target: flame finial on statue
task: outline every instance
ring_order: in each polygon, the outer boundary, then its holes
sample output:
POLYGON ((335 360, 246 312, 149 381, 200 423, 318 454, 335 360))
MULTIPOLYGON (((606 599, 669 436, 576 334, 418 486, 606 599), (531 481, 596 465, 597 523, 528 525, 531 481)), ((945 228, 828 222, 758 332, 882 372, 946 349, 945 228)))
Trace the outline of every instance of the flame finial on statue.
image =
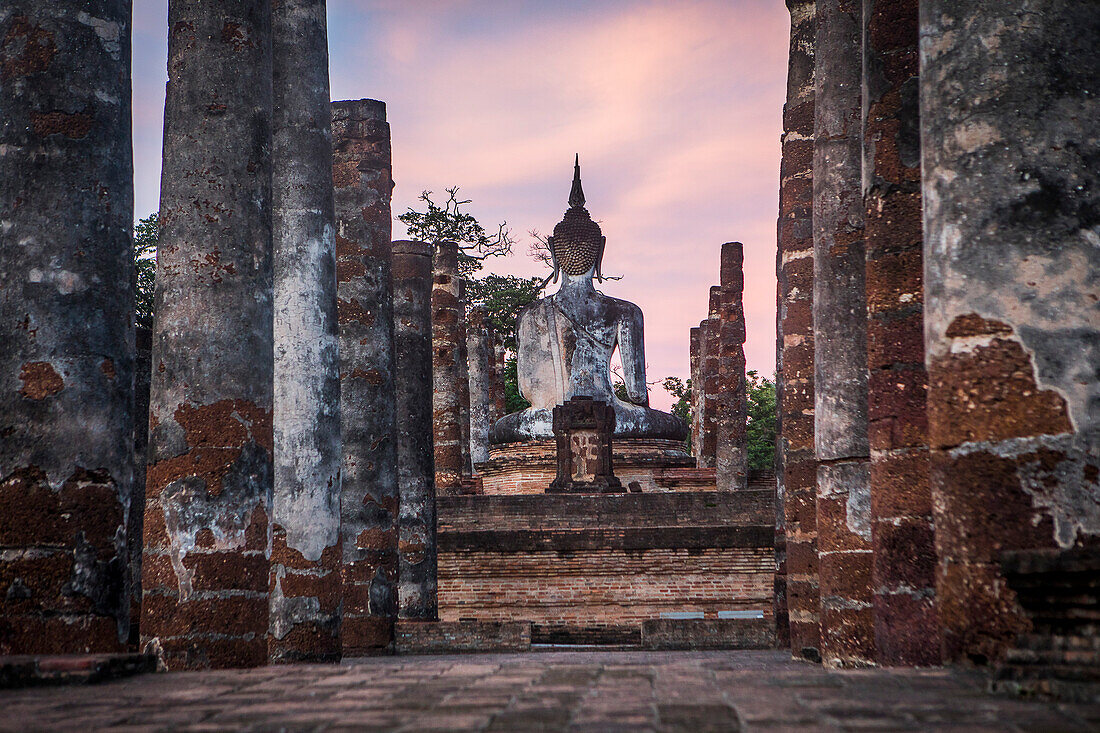
POLYGON ((575 168, 571 191, 569 197, 568 202, 571 208, 582 208, 585 204, 585 198, 582 187, 580 174, 579 157, 579 152, 575 158, 575 168))

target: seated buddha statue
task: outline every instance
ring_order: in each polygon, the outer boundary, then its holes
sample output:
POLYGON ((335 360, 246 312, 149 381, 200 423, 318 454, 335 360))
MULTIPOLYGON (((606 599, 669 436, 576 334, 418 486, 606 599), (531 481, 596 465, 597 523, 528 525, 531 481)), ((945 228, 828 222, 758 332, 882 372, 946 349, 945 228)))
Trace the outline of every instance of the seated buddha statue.
POLYGON ((538 299, 519 312, 517 328, 517 367, 519 392, 531 403, 531 408, 504 416, 491 427, 490 442, 496 444, 552 438, 552 408, 578 396, 607 402, 615 409, 615 437, 684 440, 688 427, 676 416, 650 408, 646 381, 642 311, 636 304, 605 295, 594 287, 593 279, 602 281, 602 261, 606 240, 598 224, 592 220, 586 208, 577 159, 567 213, 548 239, 554 272, 542 285, 561 278, 560 288, 552 295, 538 299), (617 347, 620 355, 627 398, 624 402, 615 394, 610 377, 610 364, 617 347))

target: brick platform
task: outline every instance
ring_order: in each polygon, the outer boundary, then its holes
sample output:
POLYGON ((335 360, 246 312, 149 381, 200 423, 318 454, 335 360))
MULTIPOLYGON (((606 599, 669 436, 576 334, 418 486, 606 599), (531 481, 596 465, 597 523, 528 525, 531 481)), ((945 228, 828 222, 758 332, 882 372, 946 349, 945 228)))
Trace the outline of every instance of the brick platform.
POLYGON ((0 656, 0 689, 30 687, 48 685, 65 685, 101 682, 156 671, 157 664, 155 656, 143 654, 101 654, 95 655, 25 656, 0 656))
POLYGON ((111 683, 109 696, 102 687, 0 691, 0 730, 299 731, 652 731, 829 731, 858 730, 978 733, 982 731, 1078 733, 1098 729, 1100 712, 1096 707, 1030 702, 990 696, 983 692, 985 680, 975 674, 944 670, 860 671, 830 672, 816 666, 790 661, 788 652, 591 652, 367 658, 340 665, 289 665, 248 670, 152 675, 111 683))
POLYGON ((641 630, 641 646, 648 650, 675 650, 738 649, 773 649, 775 642, 774 620, 767 618, 720 618, 716 619, 656 619, 643 622, 641 630))
POLYGON ((690 492, 639 494, 484 496, 440 497, 438 501, 439 572, 439 611, 441 620, 531 621, 535 643, 586 643, 639 644, 642 622, 687 612, 717 621, 721 612, 757 611, 771 620, 774 577, 774 492, 764 488, 737 492, 690 492))
POLYGON ((426 654, 492 652, 518 652, 529 651, 531 646, 531 624, 527 622, 459 621, 429 622, 398 621, 395 628, 395 647, 398 654, 426 654))
MULTIPOLYGON (((715 490, 714 471, 700 472, 696 470, 695 460, 686 454, 683 443, 671 440, 617 439, 613 441, 613 469, 625 489, 633 482, 639 491, 648 492, 683 490, 715 490)), ((481 478, 483 494, 493 495, 543 494, 557 475, 557 453, 555 441, 547 440, 490 446, 490 460, 474 467, 481 478)))

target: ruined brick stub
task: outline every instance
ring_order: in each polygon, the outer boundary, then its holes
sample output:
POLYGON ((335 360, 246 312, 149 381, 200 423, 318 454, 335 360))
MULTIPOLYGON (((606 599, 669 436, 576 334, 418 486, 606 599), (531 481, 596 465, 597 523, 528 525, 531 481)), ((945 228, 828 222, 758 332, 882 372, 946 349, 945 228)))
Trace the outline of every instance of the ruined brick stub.
POLYGON ((690 367, 692 416, 690 437, 693 456, 698 460, 700 455, 701 437, 703 413, 703 391, 702 362, 704 355, 704 329, 702 325, 690 329, 689 348, 689 361, 690 367))
POLYGON ((739 241, 722 244, 720 265, 721 298, 719 309, 719 375, 717 429, 715 458, 716 480, 718 490, 744 490, 747 486, 747 447, 746 422, 747 416, 744 342, 746 335, 743 301, 744 278, 743 271, 743 246, 739 241))
POLYGON ((871 573, 872 568, 868 445, 867 438, 867 325, 864 282, 863 205, 861 186, 861 7, 843 0, 819 0, 816 11, 813 211, 814 272, 813 317, 815 360, 815 445, 817 461, 817 519, 821 609, 821 655, 827 666, 848 666, 874 663, 874 648, 871 573))
POLYGON ((453 242, 440 242, 435 245, 433 266, 432 307, 432 348, 433 410, 435 464, 435 485, 441 495, 460 493, 464 466, 462 421, 463 415, 463 395, 462 384, 465 373, 461 360, 466 347, 462 335, 464 320, 464 305, 461 298, 461 279, 458 268, 458 245, 453 242))
POLYGON ((866 265, 868 399, 873 565, 875 647, 879 663, 887 665, 932 665, 940 661, 939 627, 935 606, 935 555, 928 468, 926 400, 927 374, 924 364, 922 238, 920 186, 918 0, 863 0, 863 67, 865 93, 863 143, 864 234, 866 265))
POLYGON ((700 368, 702 387, 701 398, 700 435, 697 464, 701 468, 715 468, 717 448, 720 389, 720 324, 722 293, 721 286, 712 286, 709 291, 708 302, 708 318, 700 324, 702 342, 700 360, 700 368))
POLYGON ((131 630, 127 521, 133 489, 133 393, 134 309, 131 229, 133 213, 130 70, 131 3, 127 0, 97 2, 8 0, 0 6, 0 298, 0 609, 0 655, 105 652, 120 650, 131 630))
POLYGON ((623 491, 622 482, 614 475, 613 458, 613 437, 615 426, 615 413, 613 408, 605 402, 584 396, 576 396, 553 409, 553 427, 556 445, 557 473, 546 493, 618 493, 623 491))
POLYGON ((399 524, 399 558, 398 615, 403 619, 433 621, 438 619, 437 581, 436 498, 433 440, 432 388, 432 318, 433 282, 431 246, 420 242, 400 241, 393 243, 393 266, 396 369, 395 387, 397 411, 396 432, 400 505, 399 524))
POLYGON ((271 202, 271 7, 266 0, 245 0, 216 6, 172 0, 169 5, 169 50, 154 329, 143 578, 142 638, 149 648, 162 652, 170 669, 261 665, 267 661, 268 601, 273 434, 272 423, 273 348, 271 202))
POLYGON ((329 99, 326 0, 283 0, 273 4, 273 126, 274 374, 274 461, 269 656, 274 661, 332 661, 340 658, 340 488, 341 484, 340 387, 337 341, 337 295, 335 251, 331 123, 329 99))
POLYGON ((937 587, 946 659, 983 661, 999 656, 1025 621, 998 565, 1002 551, 1071 547, 1095 542, 1100 532, 1100 394, 1100 279, 1100 88, 1100 15, 1093 4, 1061 0, 996 3, 934 0, 921 3, 921 100, 926 316, 932 499, 936 525, 937 587))
POLYGON ((488 431, 497 418, 494 394, 496 365, 495 334, 490 330, 486 314, 482 308, 470 308, 467 324, 467 347, 470 405, 470 455, 473 466, 489 459, 488 431))
POLYGON ((787 602, 790 621, 790 646, 794 655, 817 659, 820 645, 816 507, 816 464, 814 448, 814 342, 812 305, 814 288, 812 208, 813 199, 815 2, 789 0, 791 27, 786 103, 784 108, 777 258, 779 351, 781 387, 777 395, 779 425, 777 473, 782 472, 787 568, 787 602))
POLYGON ((333 171, 336 220, 336 267, 339 329, 341 426, 343 446, 343 484, 340 498, 343 590, 342 646, 345 655, 366 654, 393 646, 393 624, 397 613, 398 541, 397 524, 398 506, 393 303, 390 248, 392 179, 390 133, 384 102, 367 99, 332 103, 333 171))

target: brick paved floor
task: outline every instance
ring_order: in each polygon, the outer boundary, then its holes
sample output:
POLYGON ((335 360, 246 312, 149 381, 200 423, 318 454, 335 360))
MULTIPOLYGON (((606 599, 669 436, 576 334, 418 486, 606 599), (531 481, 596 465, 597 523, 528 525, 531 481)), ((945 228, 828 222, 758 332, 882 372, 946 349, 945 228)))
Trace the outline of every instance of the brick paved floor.
POLYGON ((0 691, 0 730, 258 731, 339 730, 414 732, 466 730, 507 731, 962 731, 1070 732, 1100 730, 1100 708, 997 698, 984 693, 983 678, 963 671, 826 671, 777 652, 552 652, 516 654, 356 659, 334 666, 298 665, 243 671, 159 674, 96 685, 0 691))

